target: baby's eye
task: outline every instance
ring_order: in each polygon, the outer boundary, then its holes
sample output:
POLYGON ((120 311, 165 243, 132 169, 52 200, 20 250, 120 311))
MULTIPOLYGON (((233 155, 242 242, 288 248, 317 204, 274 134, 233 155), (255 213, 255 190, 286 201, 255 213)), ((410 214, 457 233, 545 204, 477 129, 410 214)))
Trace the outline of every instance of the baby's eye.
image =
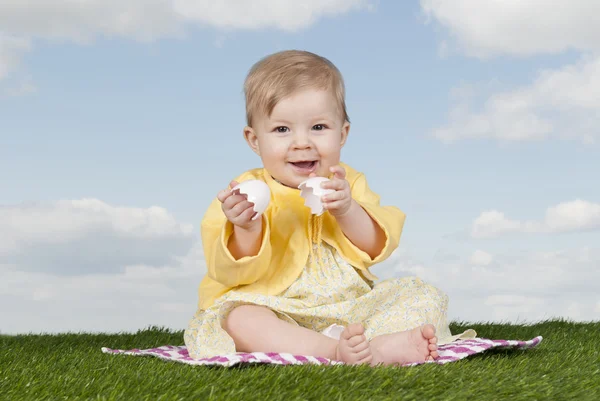
POLYGON ((321 124, 318 124, 312 127, 314 128, 312 129, 317 130, 322 130, 326 128, 325 125, 321 124))
POLYGON ((288 128, 283 126, 279 126, 281 127, 276 127, 275 130, 276 131, 280 133, 284 133, 287 132, 288 128))

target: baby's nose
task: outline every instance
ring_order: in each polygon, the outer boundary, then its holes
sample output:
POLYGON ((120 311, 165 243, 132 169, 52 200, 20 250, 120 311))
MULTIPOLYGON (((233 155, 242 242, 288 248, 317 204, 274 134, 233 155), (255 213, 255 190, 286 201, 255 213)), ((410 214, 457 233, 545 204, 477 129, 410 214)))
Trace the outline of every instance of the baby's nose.
POLYGON ((305 133, 297 133, 294 137, 294 146, 300 148, 304 148, 312 146, 312 143, 309 136, 305 133))

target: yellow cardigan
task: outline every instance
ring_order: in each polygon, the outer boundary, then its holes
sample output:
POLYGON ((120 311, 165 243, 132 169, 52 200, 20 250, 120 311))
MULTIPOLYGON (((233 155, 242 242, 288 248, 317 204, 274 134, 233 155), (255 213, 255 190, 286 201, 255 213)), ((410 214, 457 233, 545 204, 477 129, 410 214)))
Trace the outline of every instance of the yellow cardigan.
MULTIPOLYGON (((234 259, 227 248, 228 239, 233 234, 233 226, 226 218, 221 208, 221 203, 215 198, 209 207, 201 223, 201 234, 207 267, 207 273, 201 282, 199 288, 199 308, 206 309, 213 304, 216 299, 231 290, 259 293, 267 295, 274 295, 286 290, 302 272, 312 248, 310 235, 312 219, 309 208, 305 205, 298 189, 288 187, 276 182, 264 168, 258 168, 246 172, 235 179, 239 182, 254 179, 264 180, 271 190, 271 201, 263 216, 263 235, 260 249, 257 255, 234 259)), ((379 255, 373 259, 366 253, 354 245, 342 232, 333 216, 326 212, 321 217, 320 238, 338 251, 341 257, 357 269, 368 280, 378 279, 367 268, 386 259, 398 246, 405 220, 405 214, 394 206, 380 206, 380 197, 369 188, 365 176, 341 162, 346 171, 346 178, 350 185, 353 199, 364 208, 383 230, 386 236, 385 246, 379 255)))

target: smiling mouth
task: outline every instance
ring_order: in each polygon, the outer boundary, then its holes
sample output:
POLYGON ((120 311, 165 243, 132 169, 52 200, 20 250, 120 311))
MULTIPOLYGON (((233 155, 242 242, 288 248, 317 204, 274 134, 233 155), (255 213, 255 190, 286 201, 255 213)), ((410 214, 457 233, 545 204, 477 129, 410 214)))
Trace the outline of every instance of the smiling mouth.
POLYGON ((316 165, 317 161, 313 160, 314 161, 307 161, 289 162, 293 165, 298 168, 303 169, 311 169, 316 165))

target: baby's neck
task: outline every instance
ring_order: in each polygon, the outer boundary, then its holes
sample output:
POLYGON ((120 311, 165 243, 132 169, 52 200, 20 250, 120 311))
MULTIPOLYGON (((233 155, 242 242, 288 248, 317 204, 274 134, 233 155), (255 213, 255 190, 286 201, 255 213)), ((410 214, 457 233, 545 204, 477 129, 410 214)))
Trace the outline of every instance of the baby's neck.
POLYGON ((283 186, 289 188, 294 189, 298 189, 298 188, 291 186, 288 185, 280 181, 274 177, 273 176, 273 180, 283 186))

